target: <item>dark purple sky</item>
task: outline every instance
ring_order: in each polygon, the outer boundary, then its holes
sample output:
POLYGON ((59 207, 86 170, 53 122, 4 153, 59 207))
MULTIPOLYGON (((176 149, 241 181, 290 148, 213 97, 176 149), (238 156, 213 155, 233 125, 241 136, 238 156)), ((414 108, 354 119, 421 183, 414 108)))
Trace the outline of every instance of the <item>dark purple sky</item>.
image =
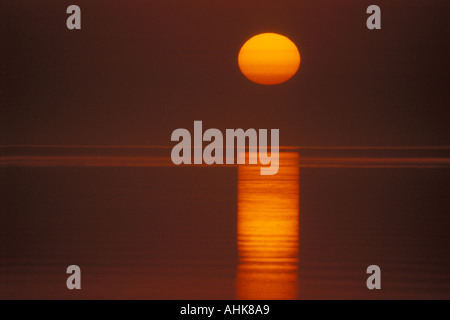
POLYGON ((0 58, 1 66, 1 144, 171 145, 170 137, 173 130, 182 127, 192 130, 194 120, 203 120, 204 128, 279 128, 281 145, 334 146, 376 145, 449 145, 450 93, 449 89, 450 53, 449 1, 299 1, 179 1, 106 1, 16 0, 4 2, 0 11, 2 34, 0 58), (260 32, 276 32, 288 36, 300 49, 302 62, 298 73, 287 83, 276 86, 261 86, 250 82, 240 73, 237 63, 237 55, 242 44, 250 37, 260 32), (82 31, 69 31, 66 27, 66 7, 71 4, 80 5, 82 12, 82 31), (369 31, 366 27, 366 8, 371 4, 380 5, 382 12, 382 31, 369 31))

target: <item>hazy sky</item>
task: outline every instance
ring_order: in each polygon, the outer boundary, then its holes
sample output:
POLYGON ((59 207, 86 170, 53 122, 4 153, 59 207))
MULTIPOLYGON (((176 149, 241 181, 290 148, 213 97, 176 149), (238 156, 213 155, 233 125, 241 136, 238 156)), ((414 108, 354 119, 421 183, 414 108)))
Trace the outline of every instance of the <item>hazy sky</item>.
POLYGON ((69 2, 57 0, 33 1, 3 1, 0 12, 2 35, 0 55, 1 91, 1 144, 16 144, 171 145, 170 137, 173 130, 183 127, 192 130, 194 120, 203 120, 204 128, 279 128, 281 145, 333 146, 378 145, 449 145, 449 72, 450 34, 448 26, 449 1, 248 1, 145 1, 77 0, 69 2), (299 47, 302 59, 299 71, 290 81, 278 86, 260 86, 249 81, 240 73, 237 63, 237 55, 242 44, 250 37, 260 32, 276 32, 288 36, 299 47), (66 27, 66 7, 71 4, 80 5, 82 12, 82 31, 69 31, 66 27), (371 31, 366 28, 366 7, 371 4, 380 5, 382 12, 382 30, 371 31))

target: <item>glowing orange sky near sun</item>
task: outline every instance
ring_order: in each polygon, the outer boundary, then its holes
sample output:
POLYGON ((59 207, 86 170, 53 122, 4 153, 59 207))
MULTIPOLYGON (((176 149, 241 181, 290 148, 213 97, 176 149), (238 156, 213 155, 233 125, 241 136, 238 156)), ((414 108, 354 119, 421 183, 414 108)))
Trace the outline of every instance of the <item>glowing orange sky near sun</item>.
POLYGON ((262 33, 251 38, 244 44, 240 50, 238 57, 238 62, 241 72, 250 80, 258 84, 271 85, 283 83, 295 75, 300 65, 300 54, 296 45, 288 38, 282 35, 274 33, 262 33))

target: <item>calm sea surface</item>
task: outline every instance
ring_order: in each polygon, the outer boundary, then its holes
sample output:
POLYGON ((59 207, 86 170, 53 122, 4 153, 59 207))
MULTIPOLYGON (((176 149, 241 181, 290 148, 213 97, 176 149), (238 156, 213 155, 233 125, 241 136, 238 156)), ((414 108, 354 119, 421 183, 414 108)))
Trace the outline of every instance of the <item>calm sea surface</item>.
MULTIPOLYGON (((273 299, 407 299, 450 298, 450 171, 447 165, 436 165, 435 157, 430 155, 398 158, 381 154, 380 160, 370 161, 365 156, 354 160, 321 155, 303 159, 301 151, 282 153, 279 175, 268 177, 260 176, 258 167, 175 167, 160 165, 149 166, 120 164, 104 165, 57 165, 75 156, 65 154, 50 165, 36 155, 12 159, 4 152, 0 175, 0 299, 38 299, 273 299), (66 288, 66 267, 73 264, 81 267, 82 290, 74 292, 66 288), (370 291, 366 287, 366 267, 374 264, 381 267, 381 290, 370 291)), ((94 160, 100 163, 112 155, 102 155, 106 158, 94 160)))

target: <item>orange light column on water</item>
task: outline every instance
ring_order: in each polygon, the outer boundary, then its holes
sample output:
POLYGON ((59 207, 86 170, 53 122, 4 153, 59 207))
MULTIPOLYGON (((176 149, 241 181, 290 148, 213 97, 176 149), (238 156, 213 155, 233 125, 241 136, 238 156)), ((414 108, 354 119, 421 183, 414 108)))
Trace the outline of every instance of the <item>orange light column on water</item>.
POLYGON ((255 165, 243 165, 238 168, 238 239, 239 262, 237 280, 237 299, 295 299, 297 295, 297 286, 298 258, 299 179, 298 154, 291 152, 280 152, 280 164, 277 175, 265 176, 260 174, 260 167, 255 165))

